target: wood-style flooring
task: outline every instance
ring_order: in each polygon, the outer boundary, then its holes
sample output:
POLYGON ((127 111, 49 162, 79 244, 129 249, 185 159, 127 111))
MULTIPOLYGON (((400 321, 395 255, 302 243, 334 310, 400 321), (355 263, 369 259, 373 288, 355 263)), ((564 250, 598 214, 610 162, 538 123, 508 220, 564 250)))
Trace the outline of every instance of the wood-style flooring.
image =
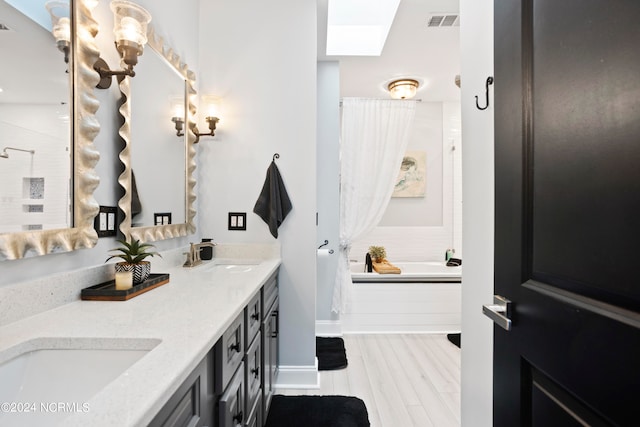
POLYGON ((357 396, 365 402, 372 427, 439 427, 460 426, 460 349, 449 342, 444 334, 396 334, 390 335, 344 335, 344 339, 349 366, 344 370, 321 371, 320 389, 277 389, 276 394, 293 395, 338 395, 357 396))

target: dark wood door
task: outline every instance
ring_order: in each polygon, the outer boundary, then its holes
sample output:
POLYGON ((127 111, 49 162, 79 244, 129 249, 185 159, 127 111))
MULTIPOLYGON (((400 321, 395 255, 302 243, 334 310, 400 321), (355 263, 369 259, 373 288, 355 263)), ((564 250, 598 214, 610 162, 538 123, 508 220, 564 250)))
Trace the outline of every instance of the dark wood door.
POLYGON ((495 18, 495 293, 512 301, 511 331, 494 326, 494 426, 517 426, 640 425, 640 111, 640 0, 495 0, 495 18))

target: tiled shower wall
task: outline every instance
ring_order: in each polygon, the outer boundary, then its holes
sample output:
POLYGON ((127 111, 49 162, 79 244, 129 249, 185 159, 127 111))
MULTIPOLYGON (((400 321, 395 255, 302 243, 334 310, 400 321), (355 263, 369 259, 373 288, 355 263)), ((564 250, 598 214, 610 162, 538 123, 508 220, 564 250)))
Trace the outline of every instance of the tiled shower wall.
POLYGON ((35 154, 9 150, 9 158, 0 158, 0 181, 2 185, 0 192, 0 232, 12 232, 39 229, 67 228, 70 223, 70 185, 71 155, 69 151, 69 118, 68 105, 40 104, 0 104, 0 148, 11 147, 27 150, 35 150, 35 154))
POLYGON ((427 152, 427 194, 424 199, 405 200, 392 198, 382 223, 368 234, 353 243, 350 255, 351 260, 363 261, 369 245, 385 245, 388 261, 443 261, 447 248, 455 249, 455 257, 462 257, 462 214, 461 135, 460 104, 456 102, 443 103, 418 103, 417 118, 407 150, 423 150, 427 152), (441 169, 438 174, 429 173, 429 169, 441 169), (402 209, 392 205, 402 203, 402 209))

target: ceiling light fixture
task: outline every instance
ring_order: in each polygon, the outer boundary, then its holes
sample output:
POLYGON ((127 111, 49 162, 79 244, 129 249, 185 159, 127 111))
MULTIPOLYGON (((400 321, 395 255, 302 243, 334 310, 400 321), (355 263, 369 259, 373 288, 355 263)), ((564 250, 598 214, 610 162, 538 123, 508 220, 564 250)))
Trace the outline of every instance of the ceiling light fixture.
POLYGON ((419 86, 419 81, 412 79, 398 79, 400 80, 395 80, 389 83, 387 88, 390 93, 391 97, 395 99, 408 99, 413 98, 416 94, 417 90, 419 86))
POLYGON ((138 62, 137 57, 143 54, 143 48, 147 41, 147 26, 151 19, 151 15, 142 7, 132 2, 125 0, 113 0, 111 3, 111 9, 114 14, 114 30, 116 48, 127 67, 122 70, 111 71, 106 62, 100 57, 93 68, 100 74, 101 79, 97 87, 103 90, 111 86, 112 76, 127 76, 134 77, 135 75, 133 68, 138 62))

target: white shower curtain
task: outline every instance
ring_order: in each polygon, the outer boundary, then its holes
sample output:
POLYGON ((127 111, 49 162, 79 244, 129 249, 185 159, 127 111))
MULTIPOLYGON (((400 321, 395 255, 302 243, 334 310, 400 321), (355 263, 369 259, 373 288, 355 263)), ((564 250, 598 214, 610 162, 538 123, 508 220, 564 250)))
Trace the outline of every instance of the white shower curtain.
MULTIPOLYGON (((352 283, 350 274, 349 253, 352 242, 370 231, 379 223, 388 205, 407 145, 411 127, 415 113, 415 101, 380 100, 374 99, 344 98, 342 105, 341 146, 340 152, 341 172, 340 214, 340 250, 332 303, 332 311, 337 313, 344 312, 352 283)), ((364 254, 358 254, 359 259, 364 254)))

